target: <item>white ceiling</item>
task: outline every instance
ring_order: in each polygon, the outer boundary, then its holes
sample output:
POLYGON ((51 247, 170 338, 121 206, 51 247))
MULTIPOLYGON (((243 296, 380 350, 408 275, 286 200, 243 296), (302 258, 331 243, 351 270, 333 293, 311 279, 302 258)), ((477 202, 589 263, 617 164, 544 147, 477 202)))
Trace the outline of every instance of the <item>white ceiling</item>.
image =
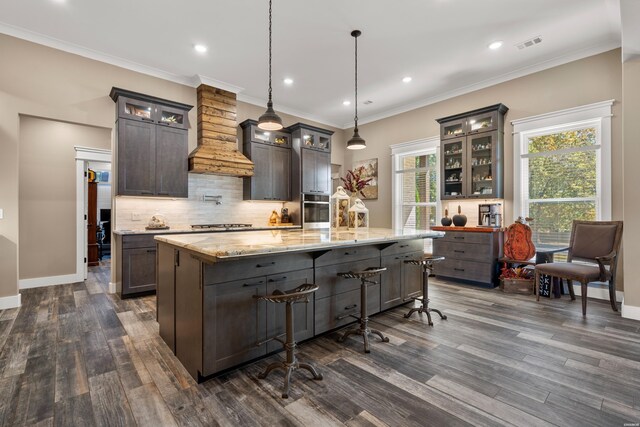
MULTIPOLYGON (((349 126, 353 118, 353 106, 342 106, 343 100, 353 100, 354 47, 350 31, 359 28, 363 33, 359 40, 359 116, 362 123, 410 109, 526 74, 620 46, 619 0, 273 0, 273 95, 276 109, 341 127, 349 126), (514 45, 540 34, 544 42, 520 51, 514 45), (495 52, 486 48, 493 40, 504 40, 504 46, 495 52), (283 85, 284 76, 296 80, 292 86, 283 85), (414 78, 410 84, 401 83, 404 75, 414 78), (361 104, 367 100, 374 101, 369 105, 361 104)), ((267 90, 267 0, 172 0, 0 0, 0 32, 9 34, 180 82, 192 83, 196 75, 221 87, 240 90, 239 99, 260 104, 265 102, 267 90), (196 53, 192 46, 197 43, 206 44, 210 50, 204 55, 196 53)))

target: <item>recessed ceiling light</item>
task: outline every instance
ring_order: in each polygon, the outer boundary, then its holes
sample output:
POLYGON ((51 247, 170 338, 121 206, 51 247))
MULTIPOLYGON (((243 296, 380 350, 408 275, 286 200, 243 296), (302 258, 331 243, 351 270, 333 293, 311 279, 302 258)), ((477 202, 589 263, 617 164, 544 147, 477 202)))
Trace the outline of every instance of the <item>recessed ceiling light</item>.
POLYGON ((348 100, 346 100, 341 103, 345 106, 348 106, 352 103, 348 100))
POLYGON ((412 77, 407 76, 402 79, 402 80, 404 83, 408 83, 412 81, 412 77))
POLYGON ((55 3, 62 4, 66 3, 66 0, 51 0, 55 3))
POLYGON ((294 82, 295 81, 291 78, 286 78, 283 80, 284 84, 288 85, 292 85, 294 82))
POLYGON ((367 100, 363 102, 365 103, 363 104, 368 105, 373 103, 373 101, 369 100, 367 100))
POLYGON ((503 46, 503 42, 501 41, 493 41, 488 47, 492 50, 496 50, 503 46))
POLYGON ((199 53, 204 53, 208 50, 206 46, 201 44, 196 44, 195 46, 194 44, 194 49, 199 53))

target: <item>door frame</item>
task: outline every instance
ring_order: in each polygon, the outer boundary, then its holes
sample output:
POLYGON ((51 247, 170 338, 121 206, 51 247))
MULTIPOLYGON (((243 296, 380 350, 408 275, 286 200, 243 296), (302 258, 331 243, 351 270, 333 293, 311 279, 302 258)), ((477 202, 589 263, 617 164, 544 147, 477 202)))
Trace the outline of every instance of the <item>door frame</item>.
POLYGON ((85 178, 85 173, 87 166, 87 162, 93 161, 112 164, 112 154, 111 150, 78 146, 74 146, 75 151, 76 169, 76 253, 77 257, 76 264, 76 281, 84 281, 87 277, 87 221, 85 217, 85 211, 87 192, 87 182, 85 178))

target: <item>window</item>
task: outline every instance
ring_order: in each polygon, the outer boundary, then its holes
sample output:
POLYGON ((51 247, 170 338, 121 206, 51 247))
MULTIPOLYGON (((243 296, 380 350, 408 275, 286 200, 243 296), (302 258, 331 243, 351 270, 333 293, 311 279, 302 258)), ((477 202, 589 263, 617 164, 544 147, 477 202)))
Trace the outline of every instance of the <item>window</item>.
POLYGON ((514 216, 533 217, 531 224, 534 244, 538 247, 568 246, 573 220, 608 220, 611 216, 610 181, 610 118, 612 101, 605 102, 512 122, 514 126, 514 176, 514 216))
MULTIPOLYGON (((439 217, 439 195, 438 152, 439 138, 400 144, 392 146, 393 163, 393 226, 397 229, 427 229, 436 224, 439 217)), ((431 240, 425 239, 425 250, 430 250, 431 240)))

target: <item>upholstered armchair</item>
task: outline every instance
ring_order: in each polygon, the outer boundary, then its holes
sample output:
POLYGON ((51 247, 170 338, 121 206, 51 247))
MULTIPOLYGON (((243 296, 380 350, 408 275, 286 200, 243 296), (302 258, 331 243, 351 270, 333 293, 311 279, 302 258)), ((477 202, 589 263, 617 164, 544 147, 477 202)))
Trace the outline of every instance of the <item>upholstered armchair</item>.
POLYGON ((575 300, 572 281, 575 280, 581 283, 582 313, 586 316, 587 293, 588 283, 593 281, 608 282, 611 307, 614 311, 618 311, 616 303, 616 286, 615 288, 618 255, 621 241, 623 226, 623 221, 573 221, 567 262, 558 262, 535 265, 535 291, 539 302, 539 281, 542 274, 567 279, 571 299, 575 300))

